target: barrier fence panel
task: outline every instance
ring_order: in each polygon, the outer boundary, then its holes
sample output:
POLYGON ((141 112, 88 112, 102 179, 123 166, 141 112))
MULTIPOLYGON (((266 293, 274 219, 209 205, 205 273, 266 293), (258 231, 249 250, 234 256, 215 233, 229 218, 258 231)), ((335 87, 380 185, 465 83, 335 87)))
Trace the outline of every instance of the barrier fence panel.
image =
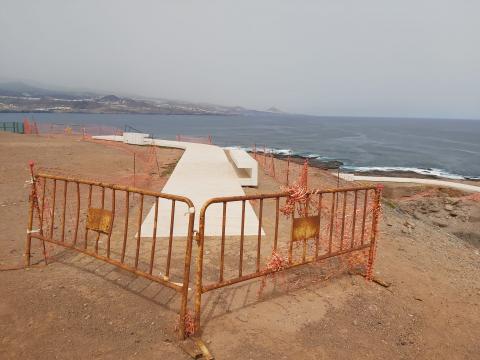
POLYGON ((189 136, 178 134, 177 133, 176 140, 177 141, 184 142, 188 142, 204 144, 212 145, 213 143, 213 139, 211 135, 207 136, 189 136))
POLYGON ((0 122, 0 131, 11 132, 15 133, 19 133, 23 134, 24 132, 24 126, 22 122, 0 122))
POLYGON ((294 267, 311 263, 321 263, 321 270, 328 276, 348 269, 363 274, 371 280, 375 254, 380 207, 381 188, 373 186, 307 191, 305 187, 293 187, 282 193, 249 195, 209 199, 201 209, 197 236, 194 308, 194 324, 187 310, 195 213, 194 205, 188 198, 123 186, 48 174, 35 174, 31 163, 32 181, 27 238, 25 245, 25 266, 30 266, 32 239, 39 239, 46 263, 54 245, 70 249, 98 259, 173 289, 180 294, 179 329, 182 338, 200 329, 202 294, 217 289, 259 277, 265 277, 294 267), (252 208, 255 212, 253 220, 247 210, 252 208))
POLYGON ((104 125, 90 124, 57 123, 39 122, 33 122, 26 119, 24 122, 28 129, 32 130, 28 133, 34 133, 40 135, 57 136, 62 135, 71 136, 81 136, 85 139, 93 136, 106 135, 123 135, 123 130, 116 127, 104 125))
POLYGON ((185 338, 185 319, 187 315, 188 287, 189 282, 194 220, 194 208, 192 202, 187 198, 117 185, 46 174, 34 174, 32 165, 32 185, 27 236, 25 247, 25 266, 30 266, 32 239, 38 239, 43 246, 43 253, 46 264, 50 250, 56 245, 88 255, 173 289, 181 295, 179 329, 181 337, 185 338), (144 219, 150 209, 154 209, 153 235, 141 236, 145 229, 144 219), (185 215, 185 221, 179 223, 186 228, 178 230, 178 225, 175 221, 175 203, 178 209, 190 209, 185 215))
POLYGON ((309 166, 308 159, 306 159, 301 162, 292 160, 290 156, 285 156, 284 158, 277 160, 272 152, 267 152, 267 150, 258 150, 254 145, 252 153, 253 158, 258 161, 259 168, 263 170, 265 174, 273 178, 283 185, 288 186, 292 184, 302 176, 305 176, 304 180, 308 185, 309 171, 309 166))
POLYGON ((309 263, 324 261, 335 258, 337 263, 332 267, 332 272, 337 271, 342 262, 346 267, 355 271, 361 271, 367 278, 371 278, 375 254, 376 238, 380 207, 381 188, 373 186, 305 192, 301 195, 289 192, 283 193, 216 198, 209 200, 202 208, 200 214, 199 232, 197 236, 198 249, 196 262, 195 327, 198 331, 200 325, 202 294, 212 290, 309 263), (245 206, 248 202, 252 203, 258 218, 258 232, 253 236, 246 236, 244 231, 245 223, 245 206), (223 216, 216 232, 205 228, 215 223, 208 221, 211 207, 221 207, 223 216), (230 214, 229 209, 237 208, 241 203, 241 219, 236 215, 230 214), (217 233, 221 236, 205 236, 209 233, 217 233), (237 224, 238 229, 232 229, 232 224, 237 224))
POLYGON ((318 161, 315 167, 315 160, 309 160, 309 158, 302 158, 286 154, 280 155, 275 155, 272 149, 268 149, 266 145, 262 147, 258 147, 254 144, 250 152, 253 158, 258 161, 259 171, 263 170, 264 174, 274 178, 279 184, 287 187, 299 182, 300 179, 304 180, 304 183, 307 188, 326 187, 339 187, 350 186, 347 181, 340 178, 340 168, 334 164, 326 164, 320 168, 318 161), (319 179, 319 175, 321 175, 321 183, 315 182, 315 178, 319 179))
POLYGON ((97 124, 84 124, 62 123, 38 122, 24 118, 22 122, 0 122, 0 131, 8 131, 26 134, 44 135, 53 136, 66 135, 81 136, 85 139, 99 135, 123 135, 123 130, 116 127, 97 124))

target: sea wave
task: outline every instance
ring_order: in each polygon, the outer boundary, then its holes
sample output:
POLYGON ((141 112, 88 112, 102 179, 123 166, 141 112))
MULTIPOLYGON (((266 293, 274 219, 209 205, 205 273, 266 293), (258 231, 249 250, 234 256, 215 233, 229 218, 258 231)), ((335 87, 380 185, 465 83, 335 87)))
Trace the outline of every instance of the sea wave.
MULTIPOLYGON (((373 171, 386 172, 392 172, 396 171, 411 172, 421 175, 426 175, 435 176, 448 179, 457 180, 480 180, 480 176, 470 176, 453 173, 437 168, 424 168, 410 167, 388 166, 365 166, 343 165, 340 169, 353 172, 369 172, 373 171)), ((258 153, 266 153, 268 154, 273 153, 274 155, 287 156, 295 156, 303 158, 314 159, 322 161, 331 161, 335 159, 314 153, 302 152, 296 152, 291 149, 285 149, 257 147, 256 149, 252 147, 231 146, 223 148, 228 149, 242 149, 248 152, 253 152, 255 149, 258 153)))
POLYGON ((294 155, 301 156, 300 153, 296 153, 290 149, 282 149, 262 147, 258 147, 254 149, 253 147, 231 146, 222 147, 225 149, 241 149, 250 152, 256 151, 258 153, 264 153, 264 152, 268 154, 272 153, 275 155, 292 156, 294 155))
POLYGON ((252 148, 254 147, 231 146, 227 146, 223 149, 241 149, 250 152, 256 151, 258 153, 264 153, 277 155, 282 156, 289 156, 287 155, 293 156, 311 159, 329 160, 329 158, 320 155, 315 153, 301 152, 297 152, 290 149, 284 149, 264 147, 260 147, 252 148))
POLYGON ((451 179, 460 180, 471 179, 475 179, 475 177, 468 177, 461 175, 449 172, 445 170, 436 168, 427 168, 405 167, 399 167, 377 166, 343 166, 342 169, 348 170, 356 172, 369 172, 373 171, 388 172, 400 171, 405 172, 411 172, 416 173, 422 175, 427 175, 434 176, 451 179))

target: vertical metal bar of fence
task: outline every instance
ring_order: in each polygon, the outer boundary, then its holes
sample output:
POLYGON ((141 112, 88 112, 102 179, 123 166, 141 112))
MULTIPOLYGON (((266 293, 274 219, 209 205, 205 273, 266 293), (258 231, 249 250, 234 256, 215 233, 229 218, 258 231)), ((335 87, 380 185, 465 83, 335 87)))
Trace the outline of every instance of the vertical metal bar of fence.
POLYGON ((288 253, 288 263, 291 264, 292 264, 293 256, 293 242, 292 240, 294 236, 294 221, 295 217, 294 216, 294 212, 292 212, 291 217, 291 222, 290 237, 288 253))
POLYGON ((289 186, 289 181, 290 165, 290 156, 289 154, 287 160, 287 164, 286 181, 286 185, 289 186))
POLYGON ((126 249, 128 233, 129 217, 129 208, 130 208, 129 204, 129 200, 130 196, 129 195, 130 191, 125 191, 125 197, 126 195, 125 202, 125 216, 124 231, 124 235, 122 247, 121 258, 121 262, 123 265, 125 258, 126 249))
POLYGON ((370 243, 368 263, 367 271, 366 276, 367 280, 372 280, 373 276, 373 269, 375 257, 376 249, 376 243, 377 239, 379 218, 381 209, 380 198, 381 198, 382 186, 380 185, 374 190, 375 196, 373 205, 372 222, 372 228, 370 236, 370 243))
POLYGON ((275 220, 274 237, 274 241, 273 250, 276 251, 277 249, 278 242, 279 222, 279 216, 280 210, 279 205, 280 199, 281 198, 277 197, 275 199, 275 220))
POLYGON ((168 248, 167 262, 166 267, 166 272, 165 270, 166 277, 169 277, 170 271, 171 256, 172 252, 173 236, 174 230, 175 210, 175 200, 172 200, 171 212, 170 227, 169 241, 168 248))
POLYGON ((222 219, 221 241, 220 258, 220 270, 219 281, 222 282, 224 277, 223 278, 224 272, 224 262, 225 242, 225 235, 226 219, 226 215, 227 207, 226 202, 223 202, 222 219))
POLYGON ((308 189, 308 185, 309 181, 308 183, 309 169, 309 163, 308 159, 309 158, 305 159, 305 189, 308 189))
POLYGON ((257 254, 256 265, 257 272, 260 271, 260 264, 261 248, 262 226, 263 206, 263 198, 260 199, 259 209, 258 228, 257 250, 257 254))
POLYGON ((315 249, 315 259, 318 259, 319 250, 319 246, 321 234, 321 230, 322 206, 322 193, 319 193, 318 206, 318 215, 319 219, 318 230, 318 234, 316 238, 315 249))
POLYGON ((47 179, 45 178, 43 178, 42 193, 42 203, 40 215, 40 230, 42 231, 42 235, 43 233, 44 215, 45 205, 46 187, 47 179))
POLYGON ((343 193, 343 200, 342 219, 341 230, 340 247, 340 251, 344 250, 343 249, 344 240, 345 230, 345 217, 346 213, 347 197, 348 192, 346 191, 344 192, 343 193))
POLYGON ((264 145, 263 152, 263 160, 264 170, 266 170, 266 145, 264 145))
POLYGON ((140 194, 140 201, 138 218, 137 225, 137 241, 136 246, 135 265, 135 269, 139 268, 138 267, 140 249, 141 239, 141 229, 143 214, 143 210, 144 194, 140 194))
MULTIPOLYGON (((304 263, 306 259, 307 249, 307 238, 305 237, 302 242, 303 242, 302 255, 302 260, 304 263)), ((308 211, 309 205, 309 196, 310 196, 307 192, 306 196, 306 200, 304 210, 304 216, 307 217, 308 217, 309 213, 308 211)))
POLYGON ((77 206, 76 217, 74 235, 73 244, 76 245, 77 241, 79 224, 80 216, 80 205, 81 207, 80 198, 81 198, 80 193, 80 185, 77 181, 76 184, 76 200, 77 206))
POLYGON ((246 200, 242 200, 241 221, 241 226, 240 243, 240 247, 239 268, 239 276, 242 276, 243 266, 244 244, 244 238, 245 218, 245 210, 246 200))
POLYGON ((65 238, 65 221, 66 217, 67 197, 67 185, 68 183, 65 179, 64 183, 63 202, 62 222, 61 239, 62 242, 64 242, 65 238))
POLYGON ((30 266, 31 248, 31 243, 33 226, 34 208, 34 179, 32 179, 32 187, 31 194, 29 200, 29 212, 28 217, 27 236, 25 244, 24 257, 24 264, 25 268, 30 266))
POLYGON ((333 252, 332 251, 333 232, 335 213, 335 205, 337 194, 334 192, 332 192, 331 214, 330 223, 329 241, 328 250, 328 254, 330 254, 333 252))
POLYGON ((182 292, 182 296, 180 310, 180 324, 179 328, 180 336, 182 339, 186 337, 185 329, 185 325, 187 313, 188 299, 189 283, 191 260, 192 252, 193 232, 195 217, 195 209, 192 202, 186 203, 189 207, 189 218, 187 234, 187 242, 185 254, 185 261, 183 279, 182 292))
POLYGON ((54 226, 55 212, 56 193, 56 179, 54 179, 53 182, 53 190, 52 201, 51 220, 49 237, 52 239, 53 237, 54 226))
MULTIPOLYGON (((103 186, 101 186, 101 207, 102 211, 104 209, 105 199, 105 187, 103 186)), ((95 252, 98 253, 98 249, 100 237, 100 232, 97 232, 97 234, 95 242, 95 252)))
POLYGON ((116 208, 116 193, 115 189, 112 189, 112 199, 111 216, 112 214, 110 226, 110 231, 107 238, 107 258, 110 258, 111 246, 111 238, 113 230, 113 225, 115 220, 116 208))
POLYGON ((363 215, 362 223, 361 240, 361 245, 365 244, 364 243, 365 227, 365 226, 367 214, 367 206, 368 194, 368 190, 365 190, 364 198, 363 215))
MULTIPOLYGON (((90 209, 92 201, 92 184, 89 184, 88 202, 88 209, 90 209)), ((87 249, 88 243, 88 234, 89 230, 87 226, 85 229, 84 240, 84 249, 87 249)))
POLYGON ((200 214, 199 223, 199 230, 197 236, 198 252, 196 264, 195 283, 196 284, 195 289, 194 312, 194 319, 195 329, 197 330, 200 328, 201 302, 203 290, 203 267, 204 247, 205 219, 206 205, 204 205, 201 210, 200 214))
POLYGON ((273 150, 271 153, 271 162, 273 178, 276 179, 275 163, 275 159, 273 154, 273 150))
POLYGON ((136 155, 134 151, 133 156, 133 185, 135 188, 136 184, 136 155))
POLYGON ((153 271, 155 252, 156 245, 157 231, 158 214, 159 202, 159 198, 155 196, 155 202, 154 219, 153 230, 152 243, 150 261, 150 265, 149 272, 151 275, 153 271))
POLYGON ((355 239, 355 230, 356 224, 357 210, 358 194, 358 190, 355 190, 354 193, 354 204, 352 218, 352 224, 351 243, 350 248, 352 248, 354 247, 355 239))

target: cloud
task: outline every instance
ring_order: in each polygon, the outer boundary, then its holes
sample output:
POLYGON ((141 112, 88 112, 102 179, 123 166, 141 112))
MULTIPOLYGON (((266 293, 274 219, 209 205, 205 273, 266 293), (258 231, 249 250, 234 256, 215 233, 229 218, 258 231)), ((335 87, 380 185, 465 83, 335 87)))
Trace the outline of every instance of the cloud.
POLYGON ((39 2, 13 0, 2 3, 0 18, 0 77, 18 78, 62 86, 94 89, 150 96, 244 106, 262 109, 274 106, 290 111, 330 115, 456 117, 480 118, 480 49, 478 45, 480 2, 463 0, 407 0, 392 3, 379 0, 299 1, 266 0, 180 1, 153 1, 85 0, 81 1, 47 0, 39 2))

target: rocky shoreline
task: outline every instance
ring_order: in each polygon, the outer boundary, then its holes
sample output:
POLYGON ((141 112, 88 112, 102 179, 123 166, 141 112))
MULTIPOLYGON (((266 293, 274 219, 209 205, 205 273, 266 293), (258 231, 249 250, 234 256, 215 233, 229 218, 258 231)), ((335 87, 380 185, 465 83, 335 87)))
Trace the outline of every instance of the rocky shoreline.
MULTIPOLYGON (((353 171, 346 169, 341 169, 344 164, 341 160, 327 160, 315 158, 310 158, 299 155, 290 155, 290 161, 302 165, 307 158, 310 166, 323 170, 333 170, 337 171, 340 167, 340 171, 344 173, 351 173, 356 175, 369 176, 395 177, 410 178, 435 179, 442 180, 463 181, 467 181, 476 184, 480 184, 480 179, 472 179, 467 177, 464 179, 452 179, 445 177, 418 173, 413 171, 403 171, 399 170, 393 171, 382 171, 378 170, 364 171, 353 171)), ((274 158, 281 160, 287 160, 289 156, 282 154, 273 154, 274 158)))

